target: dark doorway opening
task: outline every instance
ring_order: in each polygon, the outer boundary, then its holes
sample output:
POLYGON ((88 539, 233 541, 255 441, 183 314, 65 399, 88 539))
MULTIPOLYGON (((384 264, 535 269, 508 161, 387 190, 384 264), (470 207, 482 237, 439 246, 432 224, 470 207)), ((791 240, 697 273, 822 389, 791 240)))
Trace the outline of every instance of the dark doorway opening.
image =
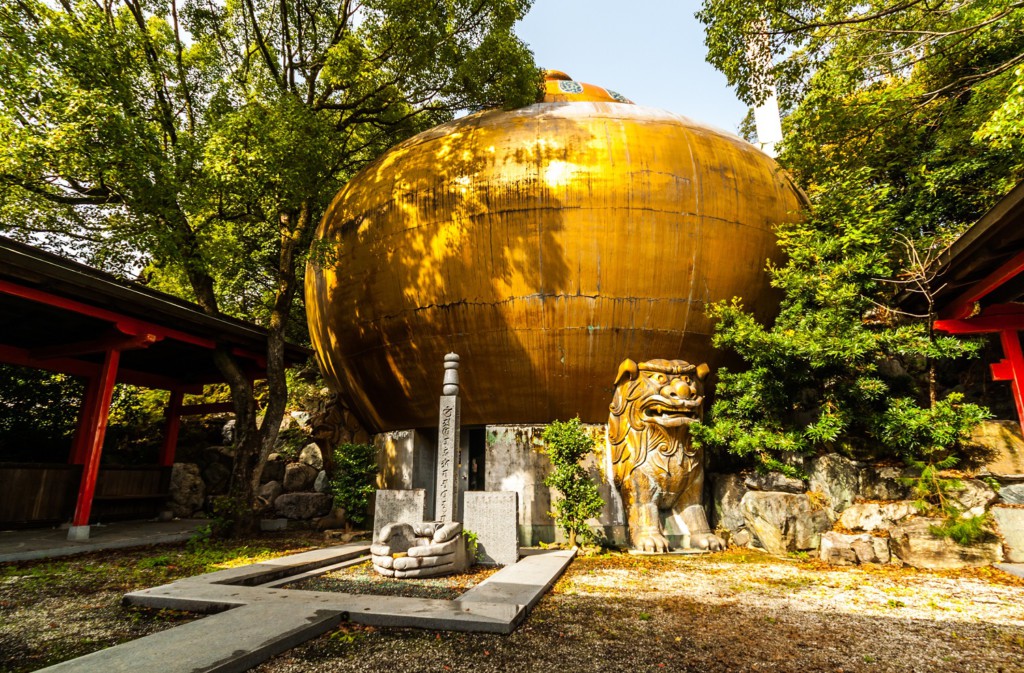
POLYGON ((470 428, 469 433, 469 471, 468 490, 475 491, 481 491, 486 490, 485 474, 486 462, 486 428, 470 428))

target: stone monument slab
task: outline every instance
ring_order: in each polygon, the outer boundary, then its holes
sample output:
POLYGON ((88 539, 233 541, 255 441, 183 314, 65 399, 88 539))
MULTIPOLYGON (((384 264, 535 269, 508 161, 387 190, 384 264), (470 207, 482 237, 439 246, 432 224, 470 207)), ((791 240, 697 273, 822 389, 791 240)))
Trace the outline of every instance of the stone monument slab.
POLYGON ((489 492, 481 491, 466 491, 464 495, 463 529, 476 534, 479 547, 477 556, 482 564, 510 566, 516 563, 518 559, 519 544, 518 531, 518 494, 514 491, 489 492))
POLYGON ((374 511, 374 518, 373 541, 377 540, 380 530, 389 523, 400 523, 417 524, 423 521, 425 517, 425 489, 411 489, 409 490, 377 490, 374 511))
POLYGON ((1003 539, 1005 560, 1011 563, 1024 563, 1024 509, 1001 507, 993 507, 990 511, 998 525, 1000 533, 1003 539))

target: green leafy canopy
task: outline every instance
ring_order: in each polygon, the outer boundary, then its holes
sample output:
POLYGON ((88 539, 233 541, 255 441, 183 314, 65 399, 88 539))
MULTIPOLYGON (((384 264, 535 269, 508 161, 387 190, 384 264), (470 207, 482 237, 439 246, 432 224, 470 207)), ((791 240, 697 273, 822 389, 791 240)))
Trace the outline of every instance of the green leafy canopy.
POLYGON ((928 3, 915 0, 882 0, 865 4, 831 0, 789 0, 769 4, 706 0, 698 16, 707 25, 708 60, 727 75, 740 97, 752 104, 762 101, 776 86, 784 114, 780 161, 808 196, 811 207, 777 228, 786 261, 768 272, 783 297, 775 323, 759 324, 738 300, 712 305, 709 313, 718 320, 714 343, 741 356, 742 370, 721 370, 714 404, 705 423, 694 429, 698 442, 753 459, 761 468, 797 472, 794 455, 833 450, 896 457, 920 466, 952 464, 972 429, 988 412, 957 394, 943 394, 935 378, 938 364, 977 354, 980 343, 935 334, 929 262, 935 253, 978 218, 1024 176, 1024 120, 1021 116, 1024 8, 1013 2, 928 3), (925 308, 917 316, 901 313, 896 297, 916 292, 925 308))

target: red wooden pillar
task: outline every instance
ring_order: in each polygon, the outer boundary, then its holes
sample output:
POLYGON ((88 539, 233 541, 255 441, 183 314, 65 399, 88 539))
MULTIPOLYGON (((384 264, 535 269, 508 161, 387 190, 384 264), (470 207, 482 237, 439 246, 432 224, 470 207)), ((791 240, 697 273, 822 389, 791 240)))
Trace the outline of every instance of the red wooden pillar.
POLYGON ((89 536, 89 521, 109 412, 121 352, 115 348, 106 351, 103 364, 97 378, 97 391, 96 400, 85 426, 86 434, 85 441, 88 451, 85 461, 74 515, 68 535, 68 540, 86 540, 89 536))
POLYGON ((1022 350, 1018 331, 1011 329, 1005 329, 1000 332, 1001 341, 1005 359, 998 365, 992 367, 994 378, 997 378, 997 373, 1010 380, 1012 391, 1018 414, 1018 418, 1024 432, 1024 354, 1022 350))
POLYGON ((163 467, 173 466, 179 430, 184 393, 179 390, 172 390, 165 413, 166 418, 164 439, 159 458, 159 464, 163 467))
POLYGON ((69 464, 80 465, 85 464, 88 453, 89 427, 89 421, 96 413, 95 407, 99 392, 99 376, 90 376, 87 380, 77 425, 69 458, 69 464))

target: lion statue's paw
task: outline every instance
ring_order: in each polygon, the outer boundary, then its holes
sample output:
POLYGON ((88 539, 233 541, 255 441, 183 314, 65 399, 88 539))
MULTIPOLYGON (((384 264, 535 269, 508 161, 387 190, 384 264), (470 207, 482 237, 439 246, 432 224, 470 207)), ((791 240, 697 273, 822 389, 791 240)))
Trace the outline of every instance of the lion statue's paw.
POLYGON ((710 532, 708 533, 701 533, 692 535, 690 543, 691 548, 702 549, 712 551, 720 551, 726 549, 726 543, 718 536, 710 532))
POLYGON ((634 543, 634 548, 641 552, 660 553, 667 553, 670 548, 669 542, 665 536, 659 532, 645 532, 637 537, 634 543))

